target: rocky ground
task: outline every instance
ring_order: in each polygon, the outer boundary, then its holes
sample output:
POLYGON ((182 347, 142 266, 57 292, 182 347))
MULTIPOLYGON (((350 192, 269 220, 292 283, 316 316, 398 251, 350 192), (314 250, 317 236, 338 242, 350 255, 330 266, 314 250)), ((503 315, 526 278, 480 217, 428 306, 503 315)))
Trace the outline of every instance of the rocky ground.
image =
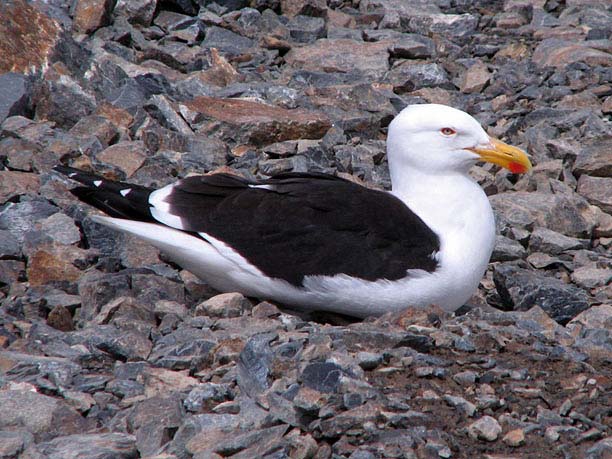
POLYGON ((158 459, 267 458, 526 458, 611 459, 612 365, 612 135, 612 13, 608 0, 228 0, 215 3, 204 0, 10 0, 0 4, 0 458, 158 459), (230 169, 246 176, 265 176, 284 171, 334 171, 378 187, 389 187, 384 145, 386 125, 404 105, 420 102, 446 103, 473 113, 491 134, 528 149, 535 166, 531 174, 519 178, 490 165, 474 168, 474 175, 489 194, 497 215, 499 237, 490 268, 470 304, 451 317, 436 308, 350 323, 337 318, 305 316, 237 294, 219 294, 145 244, 92 223, 92 209, 77 202, 68 191, 73 185, 50 170, 56 164, 66 164, 145 185, 162 185, 189 174, 230 169))

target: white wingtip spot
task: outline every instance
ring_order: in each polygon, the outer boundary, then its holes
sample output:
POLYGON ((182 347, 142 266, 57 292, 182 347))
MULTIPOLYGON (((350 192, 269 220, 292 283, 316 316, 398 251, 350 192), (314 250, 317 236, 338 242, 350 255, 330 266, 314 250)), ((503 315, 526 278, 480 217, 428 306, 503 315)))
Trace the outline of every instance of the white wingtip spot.
POLYGON ((69 172, 68 177, 72 178, 78 175, 76 172, 72 172, 74 173, 70 173, 69 172))
POLYGON ((97 180, 93 181, 93 183, 96 187, 100 187, 102 185, 103 181, 101 180, 97 180))
POLYGON ((264 189, 272 191, 274 191, 275 187, 274 189, 273 185, 248 185, 250 189, 251 188, 264 189))
POLYGON ((125 197, 128 194, 133 190, 130 188, 126 188, 128 189, 120 190, 120 194, 125 197))

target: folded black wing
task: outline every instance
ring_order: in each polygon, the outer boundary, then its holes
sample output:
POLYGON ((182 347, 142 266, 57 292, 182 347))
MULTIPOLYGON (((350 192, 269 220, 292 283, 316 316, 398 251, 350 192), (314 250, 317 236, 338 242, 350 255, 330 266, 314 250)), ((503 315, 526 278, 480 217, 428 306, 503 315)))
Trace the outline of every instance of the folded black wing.
POLYGON ((433 255, 439 250, 439 237, 415 214, 397 198, 386 192, 371 190, 346 180, 323 174, 308 174, 288 173, 258 182, 251 182, 231 175, 221 174, 186 178, 174 184, 163 200, 168 213, 180 217, 183 231, 205 233, 229 245, 268 276, 284 279, 295 285, 302 285, 303 276, 344 274, 372 281, 382 279, 394 280, 404 277, 408 269, 421 269, 431 272, 438 266, 433 255))

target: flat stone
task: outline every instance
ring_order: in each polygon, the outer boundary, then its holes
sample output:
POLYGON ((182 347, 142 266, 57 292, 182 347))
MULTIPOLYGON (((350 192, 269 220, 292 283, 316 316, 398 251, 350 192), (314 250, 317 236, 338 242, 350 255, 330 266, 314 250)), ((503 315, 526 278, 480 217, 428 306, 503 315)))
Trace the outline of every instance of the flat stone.
POLYGON ((325 0, 280 0, 280 7, 283 14, 289 17, 293 17, 297 15, 304 15, 320 17, 327 12, 327 5, 325 0))
POLYGON ((62 213, 59 212, 44 219, 40 224, 40 229, 54 241, 59 244, 68 245, 77 243, 81 240, 81 236, 79 228, 75 224, 73 219, 62 213))
POLYGON ((135 442, 135 436, 122 433, 105 433, 97 434, 93 433, 91 434, 79 434, 60 437, 47 442, 41 443, 36 445, 36 449, 45 459, 64 459, 69 458, 90 459, 110 458, 121 459, 129 459, 137 457, 138 453, 135 442))
POLYGON ((497 235, 494 249, 491 257, 491 261, 508 261, 525 258, 527 255, 527 251, 520 242, 501 235, 497 235))
POLYGON ((29 282, 33 285, 42 285, 54 281, 77 281, 82 275, 82 271, 73 264, 77 260, 82 260, 86 258, 85 250, 72 246, 58 245, 54 244, 40 247, 28 256, 28 266, 27 273, 29 282))
POLYGON ((224 293, 215 296, 205 301, 197 306, 195 311, 196 315, 206 315, 212 317, 239 317, 246 311, 251 309, 251 304, 249 300, 240 293, 224 293))
POLYGON ((448 75, 441 65, 434 63, 417 64, 411 61, 406 61, 390 70, 385 79, 394 86, 394 90, 400 93, 409 92, 423 88, 432 87, 447 87, 452 86, 449 79, 448 75))
POLYGON ((61 29, 60 24, 45 14, 34 5, 23 0, 0 3, 0 17, 12 19, 8 21, 3 21, 0 25, 0 74, 11 72, 26 74, 40 68, 48 63, 60 38, 61 29), (36 23, 36 27, 31 26, 36 23))
POLYGON ((464 72, 461 78, 459 85, 460 90, 465 93, 479 93, 485 88, 491 78, 491 74, 486 64, 480 61, 478 61, 464 72))
POLYGON ((513 226, 525 228, 532 228, 536 226, 544 227, 568 236, 583 238, 589 237, 596 223, 587 201, 575 194, 551 194, 540 192, 507 192, 488 197, 494 209, 513 226))
POLYGON ((198 132, 220 135, 224 139, 237 140, 258 145, 293 139, 317 139, 322 137, 331 126, 330 121, 322 113, 298 109, 291 110, 250 101, 238 99, 224 99, 201 96, 189 102, 183 103, 186 108, 199 114, 192 121, 199 125, 198 132))
POLYGON ((87 34, 92 32, 101 27, 108 25, 110 19, 114 4, 113 0, 77 0, 74 8, 73 19, 73 29, 77 32, 87 34))
POLYGON ((543 275, 538 272, 524 269, 508 264, 504 264, 496 266, 493 278, 498 292, 504 303, 509 309, 525 311, 536 305, 543 309, 547 314, 558 322, 564 324, 589 307, 586 292, 572 285, 565 284, 561 280, 543 275))
POLYGON ((47 324, 52 327, 58 330, 63 331, 70 331, 74 330, 74 326, 72 316, 67 308, 61 305, 57 305, 50 311, 47 320, 47 324))
POLYGON ((20 195, 31 193, 35 193, 40 186, 38 175, 24 172, 2 170, 4 171, 0 171, 0 203, 3 203, 20 195))
POLYGON ((114 142, 118 139, 120 134, 118 129, 111 120, 104 116, 96 114, 84 117, 77 122, 69 131, 70 135, 80 138, 85 138, 94 137, 98 139, 101 145, 105 147, 114 142))
POLYGON ((580 42, 560 40, 555 38, 549 38, 541 42, 534 51, 532 59, 538 66, 554 66, 560 68, 575 62, 583 62, 589 65, 595 65, 608 66, 612 64, 612 54, 595 48, 591 47, 589 41, 580 42))
POLYGON ((142 165, 147 157, 146 148, 143 141, 122 141, 110 146, 94 156, 99 161, 116 167, 123 172, 124 172, 127 178, 131 177, 142 165))
POLYGON ((501 427, 496 419, 490 416, 484 416, 468 426, 468 433, 473 439, 478 440, 493 441, 497 440, 502 431, 501 427))
POLYGON ((33 392, 9 390, 2 390, 0 394, 0 403, 3 408, 0 412, 0 429, 10 428, 21 428, 31 433, 37 441, 49 440, 57 436, 68 435, 86 430, 87 422, 78 412, 68 406, 65 401, 33 392))
POLYGON ((574 164, 572 172, 578 176, 585 174, 598 177, 612 177, 612 140, 607 138, 589 142, 579 151, 574 164))
POLYGON ((574 283, 579 286, 586 289, 590 289, 607 285, 612 281, 612 269, 608 268, 601 268, 586 266, 577 268, 571 273, 571 278, 574 283))
POLYGON ((577 189, 578 193, 587 199, 590 203, 599 207, 605 212, 612 215, 612 177, 592 177, 589 175, 583 174, 578 181, 578 185, 577 189))
POLYGON ((301 380, 304 386, 311 388, 322 393, 330 393, 337 392, 340 386, 340 379, 343 373, 342 369, 339 365, 329 362, 317 362, 309 365, 304 369, 301 375, 301 380))
POLYGON ((0 258, 7 257, 19 257, 21 253, 21 249, 19 241, 12 234, 12 233, 6 230, 0 230, 0 258))
POLYGON ((388 70, 388 48, 390 43, 385 41, 372 43, 364 42, 357 42, 347 39, 321 39, 310 45, 292 49, 286 54, 285 59, 288 64, 301 70, 347 73, 357 72, 374 77, 380 77, 388 70))
POLYGON ((529 242, 529 248, 531 252, 543 252, 553 255, 557 255, 567 250, 586 248, 589 242, 575 238, 569 237, 547 228, 537 227, 532 232, 529 242))
POLYGON ((300 43, 312 43, 319 39, 324 37, 326 33, 325 19, 318 17, 313 17, 301 15, 296 15, 286 24, 289 29, 291 38, 300 43))

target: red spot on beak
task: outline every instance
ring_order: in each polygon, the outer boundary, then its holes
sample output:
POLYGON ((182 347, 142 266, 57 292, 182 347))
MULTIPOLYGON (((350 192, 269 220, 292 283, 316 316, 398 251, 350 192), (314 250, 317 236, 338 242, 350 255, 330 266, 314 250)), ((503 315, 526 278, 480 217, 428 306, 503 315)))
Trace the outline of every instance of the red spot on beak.
POLYGON ((527 171, 527 168, 523 165, 514 162, 510 162, 508 167, 512 173, 516 174, 523 173, 527 171))

